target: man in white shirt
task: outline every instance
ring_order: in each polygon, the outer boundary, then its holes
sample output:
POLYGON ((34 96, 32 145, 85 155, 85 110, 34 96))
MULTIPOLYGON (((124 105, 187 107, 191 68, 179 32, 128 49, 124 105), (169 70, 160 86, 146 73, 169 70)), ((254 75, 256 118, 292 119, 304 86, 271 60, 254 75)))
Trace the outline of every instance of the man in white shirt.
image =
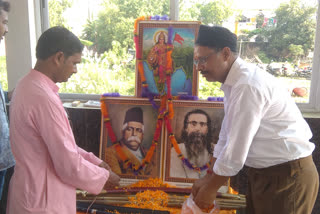
POLYGON ((230 176, 236 175, 244 165, 249 166, 247 200, 247 213, 266 214, 276 213, 297 214, 304 214, 311 213, 317 196, 319 185, 319 176, 311 155, 316 146, 308 140, 313 136, 309 127, 298 108, 288 92, 272 75, 248 64, 237 56, 237 36, 225 28, 216 26, 212 27, 201 25, 195 47, 194 62, 197 70, 210 82, 218 81, 222 84, 221 89, 225 92, 224 103, 225 115, 220 132, 219 139, 214 151, 214 160, 212 168, 205 177, 195 182, 192 191, 196 204, 201 208, 209 207, 216 197, 216 193, 220 186, 224 184, 230 176))

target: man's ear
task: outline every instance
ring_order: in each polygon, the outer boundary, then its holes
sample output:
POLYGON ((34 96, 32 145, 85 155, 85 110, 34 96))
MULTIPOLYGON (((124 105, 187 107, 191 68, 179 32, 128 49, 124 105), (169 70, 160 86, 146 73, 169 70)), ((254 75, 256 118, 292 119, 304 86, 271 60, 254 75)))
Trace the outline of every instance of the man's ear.
POLYGON ((64 61, 64 53, 60 51, 58 52, 53 56, 53 60, 54 62, 57 66, 61 65, 64 61))
POLYGON ((231 55, 232 53, 229 47, 224 47, 222 50, 223 58, 224 60, 228 60, 228 59, 231 55))

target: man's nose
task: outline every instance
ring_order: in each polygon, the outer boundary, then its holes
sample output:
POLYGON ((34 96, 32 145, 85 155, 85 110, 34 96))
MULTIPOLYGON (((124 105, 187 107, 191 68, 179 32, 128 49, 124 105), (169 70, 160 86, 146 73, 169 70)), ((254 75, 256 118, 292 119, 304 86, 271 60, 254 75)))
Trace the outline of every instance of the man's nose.
POLYGON ((137 136, 137 130, 136 129, 132 129, 131 135, 133 136, 137 136))
POLYGON ((200 124, 198 123, 195 127, 195 131, 198 132, 200 132, 201 128, 200 124))
POLYGON ((77 73, 77 66, 75 65, 73 69, 73 73, 77 73))
POLYGON ((195 65, 195 68, 197 72, 201 71, 203 67, 203 64, 201 63, 199 63, 195 65))
POLYGON ((5 28, 4 37, 9 31, 8 26, 6 26, 5 28))

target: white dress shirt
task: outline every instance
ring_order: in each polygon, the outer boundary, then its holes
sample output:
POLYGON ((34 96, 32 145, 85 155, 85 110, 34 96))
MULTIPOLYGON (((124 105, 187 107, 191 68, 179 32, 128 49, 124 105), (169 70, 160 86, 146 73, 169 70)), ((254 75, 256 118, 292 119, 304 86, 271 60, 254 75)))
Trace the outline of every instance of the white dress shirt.
POLYGON ((213 169, 216 174, 224 176, 231 176, 235 175, 242 169, 244 165, 255 168, 264 168, 308 156, 311 154, 316 146, 308 140, 313 136, 310 129, 297 106, 287 90, 278 80, 268 73, 254 66, 251 66, 239 58, 234 63, 231 68, 225 82, 221 87, 225 94, 224 101, 224 107, 225 115, 217 144, 214 151, 214 157, 217 158, 213 169))

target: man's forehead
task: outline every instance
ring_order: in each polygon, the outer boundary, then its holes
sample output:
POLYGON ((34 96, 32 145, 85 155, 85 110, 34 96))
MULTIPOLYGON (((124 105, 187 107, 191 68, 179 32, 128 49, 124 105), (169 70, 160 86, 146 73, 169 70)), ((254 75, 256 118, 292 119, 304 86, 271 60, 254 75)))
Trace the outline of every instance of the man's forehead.
POLYGON ((3 9, 2 7, 0 10, 0 16, 2 20, 8 20, 8 12, 4 10, 3 9))
POLYGON ((189 117, 189 120, 198 121, 207 121, 207 119, 206 115, 198 113, 193 113, 195 114, 191 114, 189 117))
POLYGON ((208 54, 209 53, 213 52, 214 50, 206 46, 200 46, 196 45, 194 51, 194 55, 197 56, 203 56, 208 54))
POLYGON ((71 60, 71 61, 80 63, 82 58, 82 52, 80 53, 76 53, 68 57, 67 60, 71 60))
POLYGON ((139 128, 143 126, 143 124, 139 122, 133 121, 129 121, 128 124, 128 126, 135 127, 139 127, 139 128))

